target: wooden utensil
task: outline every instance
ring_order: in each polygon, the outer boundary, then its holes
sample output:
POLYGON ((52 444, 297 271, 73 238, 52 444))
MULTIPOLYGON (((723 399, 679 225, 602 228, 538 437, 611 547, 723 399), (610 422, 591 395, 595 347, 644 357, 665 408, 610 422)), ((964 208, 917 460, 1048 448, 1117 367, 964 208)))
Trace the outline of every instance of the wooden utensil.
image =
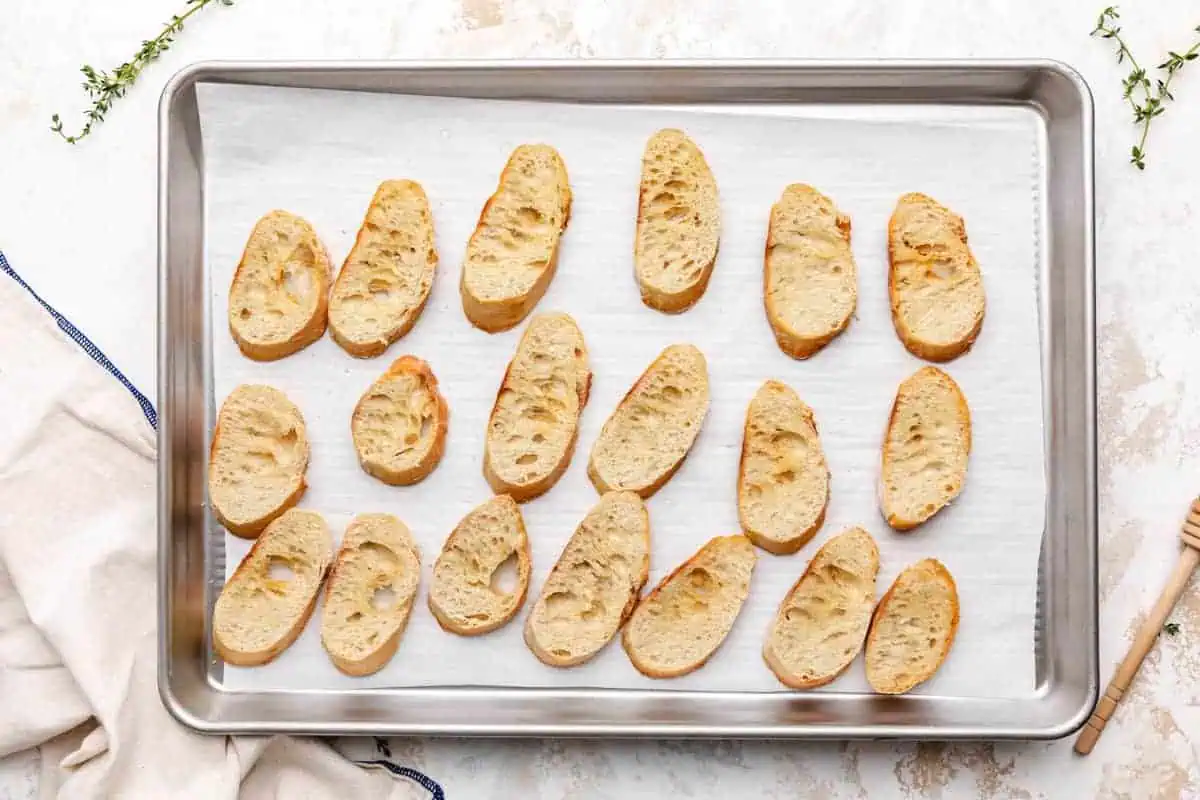
POLYGON ((1126 656, 1117 669, 1093 713, 1081 731, 1074 745, 1075 753, 1086 755, 1091 752, 1107 723, 1154 643, 1200 560, 1200 498, 1193 502, 1180 534, 1184 546, 1175 569, 1157 601, 1139 630, 1126 656))

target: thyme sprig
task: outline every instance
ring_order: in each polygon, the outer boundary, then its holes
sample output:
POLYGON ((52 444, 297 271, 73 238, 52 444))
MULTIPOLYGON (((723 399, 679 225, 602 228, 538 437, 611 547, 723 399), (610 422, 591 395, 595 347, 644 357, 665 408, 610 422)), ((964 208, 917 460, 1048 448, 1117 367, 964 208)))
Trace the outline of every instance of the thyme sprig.
POLYGON ((134 57, 111 71, 98 70, 90 65, 85 65, 80 69, 85 77, 82 87, 92 100, 92 107, 83 113, 85 121, 79 132, 72 135, 65 133, 62 120, 57 113, 52 116, 51 130, 72 145, 90 134, 95 126, 102 122, 116 100, 122 97, 136 81, 145 67, 167 51, 183 28, 185 21, 202 9, 210 5, 232 6, 234 0, 187 0, 185 8, 180 14, 174 15, 159 34, 152 39, 144 41, 134 57))
MULTIPOLYGON (((1169 89, 1173 80, 1186 63, 1197 59, 1200 54, 1200 38, 1185 52, 1168 51, 1168 58, 1156 67, 1160 74, 1152 81, 1149 72, 1139 64, 1121 34, 1121 28, 1118 23, 1120 16, 1116 7, 1111 6, 1102 10, 1091 36, 1112 40, 1116 46, 1118 63, 1128 62, 1131 68, 1129 73, 1122 82, 1123 96, 1132 108, 1134 123, 1141 127, 1137 144, 1132 146, 1130 162, 1140 170, 1145 170, 1145 148, 1152 121, 1164 113, 1167 103, 1175 99, 1169 89)), ((1200 25, 1193 30, 1200 35, 1200 25)))

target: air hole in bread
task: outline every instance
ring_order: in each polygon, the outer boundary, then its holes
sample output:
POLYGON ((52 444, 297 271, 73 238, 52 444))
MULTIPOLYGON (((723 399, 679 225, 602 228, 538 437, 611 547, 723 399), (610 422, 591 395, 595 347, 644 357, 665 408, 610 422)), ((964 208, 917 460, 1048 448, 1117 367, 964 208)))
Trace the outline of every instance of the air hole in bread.
POLYGON ((395 571, 399 566, 399 558, 390 548, 375 542, 364 542, 356 548, 364 560, 374 565, 379 569, 385 571, 395 571))
POLYGON ((283 285, 286 291, 295 297, 305 297, 313 291, 310 264, 301 264, 298 269, 290 265, 285 269, 283 285))
MULTIPOLYGON (((569 615, 576 599, 574 594, 570 592, 556 592, 547 596, 545 600, 545 608, 547 617, 551 619, 564 617, 569 615)), ((559 653, 555 651, 556 653, 561 655, 566 653, 559 653)))
POLYGON ((537 455, 533 453, 526 453, 519 456, 515 461, 516 464, 520 466, 527 466, 536 463, 537 459, 537 455))
POLYGON ((537 444, 545 443, 545 436, 541 433, 535 433, 532 438, 532 441, 537 444))
POLYGON ((606 607, 602 601, 598 598, 592 600, 587 607, 581 612, 580 617, 583 621, 590 621, 605 616, 606 612, 606 607))
POLYGON ((795 481, 796 476, 795 471, 789 469, 781 472, 776 475, 776 478, 779 483, 789 484, 795 481))
POLYGON ((519 563, 518 555, 514 552, 507 557, 491 574, 489 581, 489 585, 493 593, 504 595, 510 595, 516 590, 519 579, 518 563, 519 563))
POLYGON ((794 447, 805 443, 804 437, 797 433, 789 431, 784 431, 773 434, 770 439, 770 445, 780 447, 794 447))
POLYGON ((288 582, 294 580, 296 576, 288 559, 277 556, 271 556, 268 561, 267 575, 270 580, 288 582))
POLYGON ((387 611, 392 609, 396 606, 397 594, 390 586, 383 586, 376 589, 373 593, 371 599, 371 604, 374 609, 378 611, 387 611))
POLYGON ((697 591, 702 592, 711 591, 717 582, 711 574, 706 570, 702 568, 698 568, 691 571, 688 575, 688 582, 691 588, 697 591))
POLYGON ((349 623, 357 622, 363 618, 363 614, 357 611, 352 613, 347 617, 346 616, 346 621, 349 623))

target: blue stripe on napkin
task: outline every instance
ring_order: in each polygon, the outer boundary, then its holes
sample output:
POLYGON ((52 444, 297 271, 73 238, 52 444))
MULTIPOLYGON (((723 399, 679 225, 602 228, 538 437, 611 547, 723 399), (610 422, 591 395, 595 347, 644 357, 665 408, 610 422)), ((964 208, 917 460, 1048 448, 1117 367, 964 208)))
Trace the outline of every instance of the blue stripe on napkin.
POLYGON ((28 292, 55 320, 59 328, 76 343, 97 363, 125 386, 140 406, 149 424, 157 430, 158 421, 157 412, 149 399, 133 385, 131 381, 114 365, 102 351, 67 319, 42 299, 11 267, 2 252, 0 255, 0 271, 11 278, 28 292))
POLYGON ((431 794, 431 800, 446 800, 444 789, 435 781, 423 773, 415 769, 398 765, 391 761, 392 755, 390 747, 386 739, 382 737, 374 737, 375 747, 378 752, 383 758, 372 760, 355 760, 354 763, 368 767, 381 767, 396 776, 405 778, 419 784, 431 794))

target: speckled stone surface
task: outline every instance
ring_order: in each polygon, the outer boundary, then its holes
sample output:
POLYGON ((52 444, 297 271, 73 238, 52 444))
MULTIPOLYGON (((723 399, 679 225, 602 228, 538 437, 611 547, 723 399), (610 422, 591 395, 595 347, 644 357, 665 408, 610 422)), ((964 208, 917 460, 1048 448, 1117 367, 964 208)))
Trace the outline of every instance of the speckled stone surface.
MULTIPOLYGON (((1082 72, 1095 92, 1096 124, 1101 536, 1101 662, 1105 680, 1174 563, 1179 522, 1200 486, 1200 150, 1200 66, 1188 68, 1176 84, 1177 105, 1157 122, 1149 144, 1149 167, 1141 174, 1125 163, 1133 135, 1118 85, 1124 74, 1106 44, 1087 38, 1100 2, 1021 0, 801 3, 790 0, 630 0, 590 3, 573 0, 249 0, 196 15, 178 44, 90 140, 71 149, 46 130, 50 114, 84 107, 75 72, 83 61, 105 66, 122 61, 179 2, 132 0, 121 4, 8 0, 0 27, 0 155, 0 247, 33 286, 91 336, 143 389, 154 387, 156 102, 169 74, 189 61, 222 58, 585 57, 1049 57, 1067 61, 1082 72)), ((838 744, 521 741, 396 741, 394 754, 442 780, 451 797, 536 799, 634 797, 878 798, 909 797, 1056 798, 1186 798, 1200 794, 1200 592, 1193 583, 1173 618, 1181 630, 1158 645, 1093 756, 1073 757, 1069 742, 1025 744, 838 744)), ((1125 9, 1129 42, 1147 63, 1184 46, 1200 16, 1194 2, 1166 0, 1125 9)), ((0 799, 33 796, 38 762, 26 753, 0 760, 0 799)))

